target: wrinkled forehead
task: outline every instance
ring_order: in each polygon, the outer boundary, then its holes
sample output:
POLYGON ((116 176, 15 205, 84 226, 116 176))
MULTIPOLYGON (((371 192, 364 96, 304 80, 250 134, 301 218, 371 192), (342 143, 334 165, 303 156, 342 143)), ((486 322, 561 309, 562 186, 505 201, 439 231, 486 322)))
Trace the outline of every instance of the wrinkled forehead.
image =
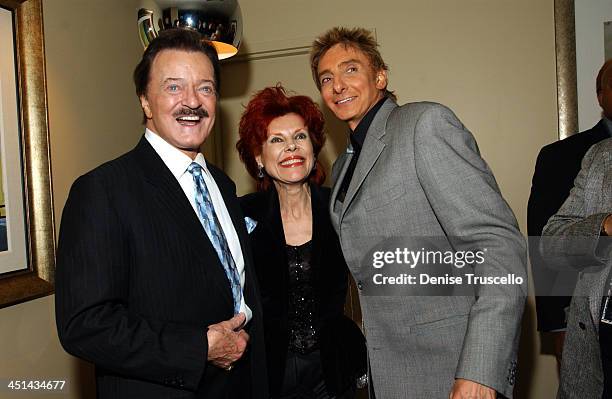
POLYGON ((206 54, 196 51, 172 50, 162 50, 156 55, 151 64, 148 81, 147 88, 152 84, 157 85, 164 84, 171 81, 198 84, 202 82, 211 82, 216 90, 216 85, 215 76, 212 64, 206 54))
POLYGON ((359 63, 373 70, 371 61, 365 52, 355 45, 350 43, 338 43, 331 47, 321 55, 317 69, 318 74, 330 71, 335 68, 339 68, 348 63, 355 62, 359 63))

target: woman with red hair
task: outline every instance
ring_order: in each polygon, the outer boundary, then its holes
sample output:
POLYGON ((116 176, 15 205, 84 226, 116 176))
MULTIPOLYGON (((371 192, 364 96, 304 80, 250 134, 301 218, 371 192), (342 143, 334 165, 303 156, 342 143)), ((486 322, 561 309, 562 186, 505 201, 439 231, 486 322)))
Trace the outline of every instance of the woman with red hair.
POLYGON ((263 305, 269 387, 272 398, 352 398, 355 394, 355 385, 358 378, 366 373, 366 355, 364 338, 356 324, 342 313, 347 290, 348 272, 337 237, 330 222, 328 213, 329 189, 321 187, 326 175, 316 159, 326 139, 323 132, 324 120, 318 107, 309 97, 296 95, 289 96, 281 85, 263 89, 252 97, 242 116, 239 127, 238 152, 250 175, 256 179, 258 192, 242 197, 241 202, 245 215, 256 223, 250 238, 263 305))

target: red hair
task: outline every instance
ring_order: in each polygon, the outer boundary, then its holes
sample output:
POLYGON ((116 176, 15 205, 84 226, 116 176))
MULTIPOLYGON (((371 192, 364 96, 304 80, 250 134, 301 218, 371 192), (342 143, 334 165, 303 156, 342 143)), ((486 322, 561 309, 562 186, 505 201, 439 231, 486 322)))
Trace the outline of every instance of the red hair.
MULTIPOLYGON (((258 177, 259 170, 255 157, 261 154, 263 144, 268 138, 268 127, 272 120, 293 112, 303 118, 312 143, 314 156, 318 157, 325 141, 323 116, 317 104, 312 101, 309 97, 301 95, 287 95, 286 90, 279 84, 275 87, 267 87, 253 95, 241 117, 239 125, 239 139, 236 145, 239 155, 248 172, 257 182, 257 191, 268 190, 273 181, 265 172, 263 178, 258 177)), ((309 182, 318 185, 322 184, 325 179, 325 173, 318 159, 308 178, 309 182)))

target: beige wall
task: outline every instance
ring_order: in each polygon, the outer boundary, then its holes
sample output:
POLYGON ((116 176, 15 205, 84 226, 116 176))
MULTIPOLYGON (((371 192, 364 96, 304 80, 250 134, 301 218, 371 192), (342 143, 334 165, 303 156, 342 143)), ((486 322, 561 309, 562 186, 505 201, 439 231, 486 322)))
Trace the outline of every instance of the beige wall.
MULTIPOLYGON (((270 52, 285 48, 310 44, 315 35, 334 25, 363 26, 375 30, 383 57, 390 66, 389 88, 397 93, 400 103, 423 100, 436 101, 450 106, 476 137, 483 155, 493 169, 503 192, 525 230, 526 205, 535 158, 540 147, 556 139, 557 122, 554 40, 553 2, 524 0, 504 2, 436 0, 432 1, 411 1, 381 0, 376 2, 357 0, 338 0, 331 3, 325 0, 294 1, 266 0, 264 8, 261 1, 245 1, 240 4, 244 13, 245 51, 270 52)), ((294 64, 292 60, 298 56, 285 57, 290 69, 279 75, 268 73, 277 58, 253 62, 247 69, 244 83, 225 75, 222 103, 240 103, 247 99, 252 89, 261 88, 252 82, 257 79, 270 85, 288 78, 300 87, 289 87, 320 100, 310 76, 308 65, 294 64)), ((235 144, 236 121, 223 121, 225 150, 235 144)), ((240 180, 238 169, 231 163, 235 160, 230 153, 226 162, 232 176, 240 180)), ((328 131, 334 143, 346 141, 335 137, 345 132, 328 131)))
MULTIPOLYGON (((554 52, 553 1, 412 0, 408 1, 380 0, 376 2, 361 0, 242 0, 241 5, 244 17, 245 49, 271 51, 309 44, 314 35, 336 24, 359 25, 375 29, 383 55, 391 67, 390 88, 396 91, 401 102, 420 100, 438 101, 450 106, 476 136, 482 153, 493 169, 503 192, 525 232, 526 206, 536 153, 541 146, 556 139, 556 93, 554 52)), ((71 183, 78 175, 132 147, 141 133, 139 106, 134 95, 131 74, 141 52, 135 25, 137 8, 151 0, 43 0, 45 25, 52 162, 56 217, 58 221, 71 183)), ((53 300, 52 296, 0 310, 0 377, 64 377, 74 384, 70 398, 87 397, 87 387, 75 385, 90 373, 61 350, 54 327, 53 300)), ((258 61, 241 66, 237 63, 225 65, 226 71, 244 67, 247 75, 225 77, 221 114, 224 150, 219 160, 241 187, 249 187, 245 176, 233 153, 238 109, 255 88, 281 80, 291 81, 294 89, 318 98, 308 72, 305 54, 258 61), (278 61, 290 66, 281 74, 265 74, 265 67, 278 61)), ((552 399, 556 381, 553 357, 540 355, 534 324, 533 306, 529 306, 526 318, 519 378, 521 382, 519 398, 552 399)), ((342 149, 344 127, 332 123, 328 162, 342 149)))
MULTIPOLYGON (((137 0, 91 1, 78 0, 43 0, 44 31, 45 35, 53 189, 58 232, 61 212, 70 187, 75 178, 104 161, 115 157, 131 148, 142 133, 140 108, 131 81, 131 73, 142 51, 136 31, 137 0)), ((55 327, 53 295, 0 310, 0 379, 14 377, 68 379, 68 396, 44 395, 45 397, 80 398, 92 397, 90 370, 65 353, 59 344, 55 327)), ((39 398, 40 394, 19 394, 19 398, 39 398)), ((0 390, 0 397, 5 398, 8 394, 0 390)))

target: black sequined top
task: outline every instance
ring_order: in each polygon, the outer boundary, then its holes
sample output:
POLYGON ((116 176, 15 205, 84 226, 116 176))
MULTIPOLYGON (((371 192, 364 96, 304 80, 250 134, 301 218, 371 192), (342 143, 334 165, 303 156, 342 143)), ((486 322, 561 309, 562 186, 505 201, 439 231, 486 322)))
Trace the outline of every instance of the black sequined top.
POLYGON ((289 273, 289 297, 288 316, 289 338, 289 350, 302 354, 306 354, 318 349, 318 333, 319 327, 316 322, 316 310, 318 305, 314 285, 314 280, 313 265, 311 264, 312 240, 299 246, 286 245, 289 273))

